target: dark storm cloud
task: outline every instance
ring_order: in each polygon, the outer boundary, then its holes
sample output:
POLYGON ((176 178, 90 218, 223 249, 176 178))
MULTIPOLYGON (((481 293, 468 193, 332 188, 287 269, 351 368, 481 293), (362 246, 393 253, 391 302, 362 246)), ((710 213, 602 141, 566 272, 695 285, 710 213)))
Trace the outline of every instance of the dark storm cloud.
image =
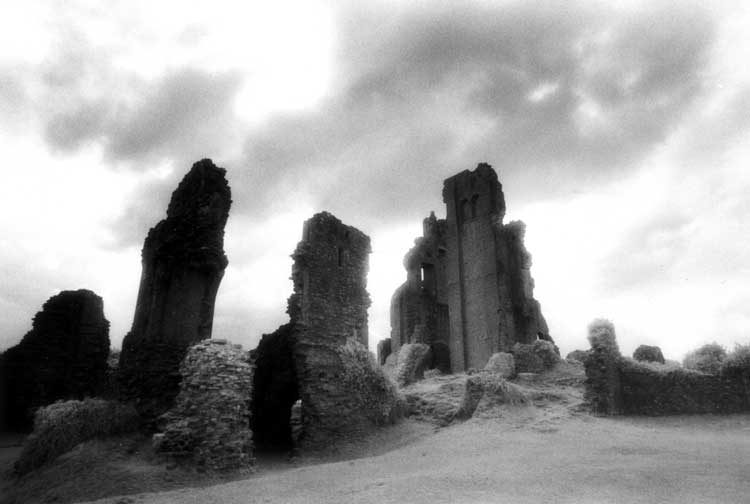
POLYGON ((141 247, 150 228, 166 217, 166 210, 172 194, 181 179, 190 167, 186 166, 177 170, 169 177, 155 181, 151 180, 138 184, 132 192, 130 201, 117 218, 110 223, 110 227, 113 231, 113 240, 102 245, 108 248, 117 249, 132 246, 141 247))
MULTIPOLYGON (((141 82, 136 85, 144 90, 141 96, 132 103, 119 102, 115 99, 82 100, 75 106, 53 116, 46 126, 45 139, 55 150, 74 151, 91 142, 100 141, 104 147, 104 154, 118 166, 137 171, 145 171, 157 168, 165 161, 173 166, 173 172, 163 179, 146 179, 133 190, 131 201, 120 216, 110 224, 114 237, 106 246, 115 248, 140 245, 148 229, 162 219, 171 193, 194 162, 221 151, 233 126, 233 100, 241 81, 235 73, 214 74, 188 69, 184 69, 167 75, 151 87, 141 82)), ((61 85, 68 80, 55 72, 55 78, 61 85)))
POLYGON ((654 9, 626 15, 585 4, 567 4, 567 8, 548 8, 521 3, 502 6, 478 4, 471 8, 379 8, 341 13, 338 91, 314 112, 274 119, 247 139, 245 157, 235 163, 243 168, 242 186, 255 196, 237 199, 256 210, 272 207, 284 193, 305 194, 330 210, 344 209, 351 216, 369 220, 420 215, 440 206, 439 195, 442 178, 486 160, 496 167, 512 197, 542 197, 605 180, 628 169, 652 151, 677 126, 703 89, 702 75, 713 38, 713 20, 701 9, 654 9))
POLYGON ((54 115, 47 124, 45 138, 54 149, 75 150, 88 141, 99 140, 105 145, 105 155, 111 159, 136 170, 149 169, 155 167, 150 163, 163 158, 184 160, 197 159, 214 150, 223 143, 233 120, 233 99, 242 80, 235 73, 213 74, 191 69, 183 69, 166 75, 151 86, 141 81, 133 85, 140 93, 136 100, 113 96, 106 99, 89 100, 84 97, 73 106, 54 115))
POLYGON ((145 158, 152 154, 193 158, 213 149, 220 143, 232 116, 233 99, 239 87, 240 80, 236 74, 215 75, 193 70, 185 70, 166 76, 154 91, 148 94, 138 105, 115 117, 109 128, 108 153, 115 158, 131 160, 145 158))

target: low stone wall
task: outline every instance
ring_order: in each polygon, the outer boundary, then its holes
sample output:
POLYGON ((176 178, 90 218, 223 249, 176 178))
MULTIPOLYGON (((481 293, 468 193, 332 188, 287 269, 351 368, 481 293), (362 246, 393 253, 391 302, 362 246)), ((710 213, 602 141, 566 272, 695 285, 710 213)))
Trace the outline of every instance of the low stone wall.
POLYGON ((587 377, 585 396, 593 411, 608 415, 629 414, 652 415, 719 413, 732 413, 750 411, 750 384, 748 366, 725 366, 720 373, 714 375, 652 363, 645 363, 622 357, 617 346, 613 326, 598 326, 589 337, 592 347, 584 362, 587 377))
POLYGON ((698 413, 734 413, 750 410, 748 399, 748 391, 742 382, 725 375, 710 375, 687 369, 662 369, 622 357, 618 362, 621 388, 622 412, 626 414, 660 415, 698 413))
POLYGON ((253 368, 249 361, 248 353, 239 345, 230 344, 223 340, 206 340, 191 347, 180 366, 182 378, 179 392, 174 407, 160 419, 164 426, 162 433, 154 435, 154 445, 157 452, 177 460, 195 465, 198 469, 218 472, 251 470, 254 465, 252 435, 250 428, 250 404, 253 380, 253 368))

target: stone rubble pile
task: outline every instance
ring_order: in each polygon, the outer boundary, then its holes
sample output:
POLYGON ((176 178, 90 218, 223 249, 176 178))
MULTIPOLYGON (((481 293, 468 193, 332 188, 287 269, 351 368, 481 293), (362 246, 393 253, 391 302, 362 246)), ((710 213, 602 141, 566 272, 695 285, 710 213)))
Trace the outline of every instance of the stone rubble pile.
POLYGON ((179 462, 188 462, 201 470, 216 472, 239 471, 250 471, 254 467, 252 432, 250 428, 250 406, 253 378, 253 368, 248 355, 241 346, 228 343, 224 340, 205 340, 191 347, 180 366, 181 380, 180 391, 172 408, 159 419, 164 425, 161 433, 154 435, 154 450, 179 462))

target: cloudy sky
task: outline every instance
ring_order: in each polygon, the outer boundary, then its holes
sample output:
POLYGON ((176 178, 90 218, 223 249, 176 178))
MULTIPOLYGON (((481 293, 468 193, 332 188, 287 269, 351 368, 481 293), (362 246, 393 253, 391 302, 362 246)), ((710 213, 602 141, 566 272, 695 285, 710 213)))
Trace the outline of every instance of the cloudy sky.
POLYGON ((163 218, 171 192, 194 161, 207 156, 227 169, 234 202, 225 236, 229 264, 217 300, 214 334, 253 347, 261 334, 285 322, 292 249, 300 238, 302 221, 324 209, 371 235, 373 246, 369 277, 371 346, 389 333, 388 307, 391 293, 405 278, 401 261, 431 209, 443 217, 442 180, 483 160, 495 166, 505 189, 509 219, 525 220, 537 294, 553 335, 563 352, 586 347, 586 326, 596 316, 614 321, 622 349, 629 353, 640 343, 660 345, 668 358, 681 359, 686 351, 713 340, 728 346, 750 342, 750 11, 743 0, 716 2, 395 2, 276 1, 272 2, 56 1, 0 2, 0 151, 4 156, 0 200, 0 349, 16 343, 30 327, 32 317, 47 298, 63 289, 90 288, 103 297, 114 346, 119 346, 132 321, 140 273, 140 250, 148 228, 163 218))

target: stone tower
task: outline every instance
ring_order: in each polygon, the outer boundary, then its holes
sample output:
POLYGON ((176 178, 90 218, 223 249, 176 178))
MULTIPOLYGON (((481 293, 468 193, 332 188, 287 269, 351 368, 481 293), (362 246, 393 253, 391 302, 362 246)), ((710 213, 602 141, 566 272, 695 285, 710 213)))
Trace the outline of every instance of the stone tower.
POLYGON ((231 202, 231 192, 225 177, 225 169, 216 167, 208 158, 194 164, 172 195, 165 218, 149 231, 142 250, 142 272, 132 330, 125 336, 120 361, 121 391, 125 400, 135 400, 139 413, 148 420, 152 420, 168 409, 179 390, 179 365, 188 347, 197 342, 211 337, 215 298, 225 269, 228 263, 223 247, 224 230, 231 202))
POLYGON ((370 248, 370 238, 355 227, 345 225, 330 213, 320 212, 304 223, 302 238, 293 255, 292 279, 295 289, 288 302, 289 322, 270 334, 264 335, 254 353, 256 366, 253 391, 253 431, 257 446, 269 448, 288 448, 293 443, 290 422, 292 405, 299 399, 301 404, 301 433, 298 441, 302 447, 324 447, 348 437, 360 437, 377 425, 393 421, 400 411, 396 391, 368 352, 367 311, 371 302, 366 287, 370 248))

